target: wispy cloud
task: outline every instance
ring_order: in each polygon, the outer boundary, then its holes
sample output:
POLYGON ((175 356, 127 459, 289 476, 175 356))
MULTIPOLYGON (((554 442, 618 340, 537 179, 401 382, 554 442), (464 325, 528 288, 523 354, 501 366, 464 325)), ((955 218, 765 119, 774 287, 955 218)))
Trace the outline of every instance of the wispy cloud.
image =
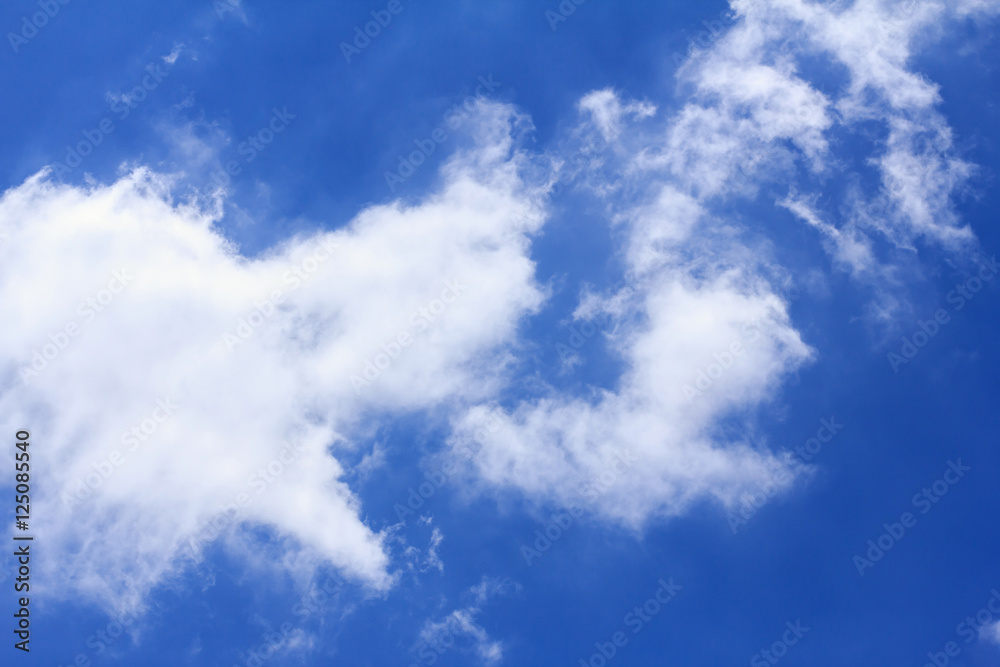
POLYGON ((470 589, 468 593, 473 599, 467 607, 454 610, 438 621, 427 621, 420 633, 420 643, 415 650, 422 664, 431 664, 455 646, 476 656, 479 664, 490 665, 500 664, 503 657, 503 644, 499 641, 493 640, 485 629, 475 621, 489 599, 497 595, 508 595, 520 589, 519 585, 509 579, 497 579, 484 577, 480 583, 470 589))
MULTIPOLYGON (((695 500, 709 496, 728 506, 752 488, 781 479, 788 485, 800 467, 784 454, 770 452, 718 428, 728 417, 751 414, 816 354, 790 321, 784 287, 797 278, 774 259, 774 224, 758 212, 743 214, 742 203, 772 204, 775 216, 785 210, 810 227, 837 267, 874 291, 871 319, 888 322, 900 311, 896 254, 924 243, 961 255, 976 246, 972 232, 957 216, 953 201, 974 169, 957 154, 945 120, 938 111, 939 89, 909 66, 911 57, 932 33, 931 27, 974 11, 997 11, 998 3, 892 3, 861 1, 848 5, 784 0, 735 0, 735 23, 679 68, 676 113, 653 120, 653 103, 627 100, 611 89, 591 92, 580 101, 581 124, 551 158, 562 165, 573 150, 587 155, 576 181, 596 198, 620 232, 625 287, 605 294, 584 293, 580 307, 612 317, 605 343, 626 368, 613 389, 595 389, 587 398, 569 398, 552 389, 507 411, 503 436, 492 439, 473 467, 486 484, 516 489, 536 501, 588 507, 599 514, 638 527, 652 517, 680 515, 695 500), (580 493, 617 449, 631 447, 641 462, 627 486, 593 500, 580 493), (844 137, 866 132, 872 123, 881 125, 881 137, 860 161, 838 149, 844 137), (835 177, 866 185, 831 204, 829 182, 835 177), (693 378, 708 373, 708 389, 692 391, 693 378), (759 322, 752 343, 740 333, 746 326, 759 322)), ((452 446, 464 449, 486 412, 485 406, 456 419, 452 446)))

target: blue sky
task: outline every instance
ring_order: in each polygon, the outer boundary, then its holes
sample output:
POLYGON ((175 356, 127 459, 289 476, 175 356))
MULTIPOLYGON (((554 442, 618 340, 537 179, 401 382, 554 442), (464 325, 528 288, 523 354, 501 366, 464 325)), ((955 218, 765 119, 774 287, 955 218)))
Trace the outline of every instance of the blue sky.
MULTIPOLYGON (((4 433, 32 432, 33 542, 30 655, 6 645, 2 664, 77 665, 997 665, 1000 659, 996 505, 998 364, 996 181, 999 165, 997 2, 975 0, 685 3, 531 2, 186 2, 127 5, 14 1, 1 10, 0 243, 0 422, 4 433)), ((4 610, 15 610, 14 558, 0 559, 4 610)), ((13 453, 0 484, 13 492, 13 453)))

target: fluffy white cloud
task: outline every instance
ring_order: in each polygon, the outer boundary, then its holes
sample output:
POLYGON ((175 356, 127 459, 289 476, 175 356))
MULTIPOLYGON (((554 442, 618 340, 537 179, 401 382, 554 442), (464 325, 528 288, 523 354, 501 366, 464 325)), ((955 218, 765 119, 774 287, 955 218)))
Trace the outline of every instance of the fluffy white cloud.
POLYGON ((5 430, 32 430, 35 529, 47 548, 39 554, 40 578, 51 592, 84 593, 113 607, 141 607, 142 594, 193 559, 227 526, 264 527, 275 537, 289 564, 331 563, 375 590, 387 587, 393 576, 383 537, 360 519, 362 508, 345 481, 338 455, 358 445, 351 434, 363 432, 372 411, 422 410, 449 401, 483 399, 500 374, 520 317, 538 307, 542 296, 534 284, 527 235, 542 222, 534 197, 522 184, 510 127, 518 121, 508 106, 481 107, 478 147, 455 155, 444 168, 443 188, 416 206, 393 204, 368 208, 340 230, 292 238, 259 258, 242 257, 214 226, 215 218, 196 207, 170 201, 170 179, 139 168, 111 185, 82 188, 53 184, 43 172, 4 194, 0 202, 0 316, 16 325, 0 329, 0 365, 5 380, 0 405, 5 430))
POLYGON ((628 367, 615 392, 599 391, 594 398, 569 400, 555 396, 523 404, 510 414, 502 414, 499 427, 488 428, 491 417, 484 406, 472 410, 457 422, 452 444, 457 450, 477 452, 473 460, 483 478, 492 483, 517 487, 537 498, 586 507, 637 528, 652 515, 677 516, 695 500, 710 495, 729 505, 743 494, 796 471, 788 459, 755 450, 746 442, 717 432, 718 420, 741 409, 751 408, 769 396, 784 376, 810 357, 811 351, 790 326, 784 303, 765 287, 735 268, 700 284, 682 274, 665 273, 646 284, 628 312, 642 315, 641 323, 621 325, 609 342, 628 367))

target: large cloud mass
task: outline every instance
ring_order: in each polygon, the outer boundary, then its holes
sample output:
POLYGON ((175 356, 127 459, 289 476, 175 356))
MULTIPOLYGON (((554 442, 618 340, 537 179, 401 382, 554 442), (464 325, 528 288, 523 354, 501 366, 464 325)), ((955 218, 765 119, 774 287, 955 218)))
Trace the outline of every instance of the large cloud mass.
POLYGON ((7 430, 29 426, 34 440, 35 528, 47 543, 44 580, 54 589, 79 589, 121 606, 138 605, 144 592, 201 550, 227 523, 264 526, 302 562, 330 562, 377 589, 388 585, 392 573, 382 538, 359 518, 360 505, 344 481, 337 453, 353 443, 342 434, 371 408, 416 410, 458 397, 483 398, 491 383, 497 351, 513 338, 519 317, 540 304, 525 236, 542 220, 520 181, 509 128, 517 121, 508 107, 493 106, 479 113, 481 146, 455 156, 444 169, 442 190, 413 208, 396 204, 368 208, 341 230, 292 239, 259 258, 246 259, 216 231, 212 215, 169 200, 170 181, 139 168, 112 185, 86 189, 53 184, 42 172, 0 199, 0 311, 10 325, 0 331, 5 381, 0 407, 7 430))

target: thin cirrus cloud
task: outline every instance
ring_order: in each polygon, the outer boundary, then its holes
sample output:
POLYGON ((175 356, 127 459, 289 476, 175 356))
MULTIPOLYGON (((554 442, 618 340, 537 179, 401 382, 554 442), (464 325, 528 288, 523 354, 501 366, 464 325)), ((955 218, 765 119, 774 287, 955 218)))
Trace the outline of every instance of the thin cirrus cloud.
MULTIPOLYGON (((106 187, 56 185, 44 170, 0 198, 0 312, 20 325, 0 330, 5 387, 0 404, 7 428, 31 422, 39 450, 38 530, 48 546, 42 565, 51 590, 82 593, 111 607, 140 607, 150 589, 200 557, 205 546, 220 537, 234 549, 249 548, 241 527, 265 527, 295 565, 332 564, 377 591, 392 586, 399 564, 391 559, 387 533, 373 530, 348 483, 347 455, 363 445, 365 416, 445 408, 453 417, 452 449, 464 451, 476 440, 469 472, 484 485, 516 490, 532 500, 584 507, 635 529, 656 517, 676 516, 706 498, 728 505, 775 479, 786 485, 803 469, 790 458, 726 434, 719 424, 774 397, 789 377, 822 353, 802 339, 790 317, 785 289, 796 277, 773 259, 766 227, 731 211, 789 181, 772 203, 817 230, 837 264, 864 282, 884 273, 893 249, 927 241, 960 252, 975 240, 954 214, 951 199, 973 170, 955 154, 935 86, 906 67, 934 24, 997 9, 997 3, 919 3, 919 7, 860 1, 848 8, 787 0, 735 2, 738 23, 679 71, 679 109, 667 117, 648 101, 627 100, 611 89, 589 92, 579 103, 580 123, 570 142, 548 157, 558 166, 584 154, 580 183, 607 209, 625 271, 621 290, 582 289, 577 319, 603 314, 614 322, 606 341, 625 369, 615 385, 581 399, 550 392, 501 411, 494 402, 513 372, 521 322, 544 306, 545 292, 536 280, 530 242, 545 220, 545 188, 531 183, 534 164, 515 139, 530 123, 507 104, 480 102, 473 121, 477 145, 455 153, 441 169, 441 186, 413 206, 397 202, 366 208, 339 230, 295 237, 259 257, 246 258, 216 230, 217 213, 172 199, 172 178, 139 168, 106 187), (842 208, 822 210, 809 187, 852 166, 832 148, 831 136, 875 119, 886 131, 867 159, 878 175, 878 185, 849 192, 842 208), (835 92, 822 91, 803 74, 801 60, 817 58, 847 78, 835 92), (597 493, 594 484, 624 456, 639 462, 597 493), (501 424, 480 438, 487 417, 501 424)), ((441 622, 474 638, 483 661, 498 661, 501 649, 465 613, 441 622)))

